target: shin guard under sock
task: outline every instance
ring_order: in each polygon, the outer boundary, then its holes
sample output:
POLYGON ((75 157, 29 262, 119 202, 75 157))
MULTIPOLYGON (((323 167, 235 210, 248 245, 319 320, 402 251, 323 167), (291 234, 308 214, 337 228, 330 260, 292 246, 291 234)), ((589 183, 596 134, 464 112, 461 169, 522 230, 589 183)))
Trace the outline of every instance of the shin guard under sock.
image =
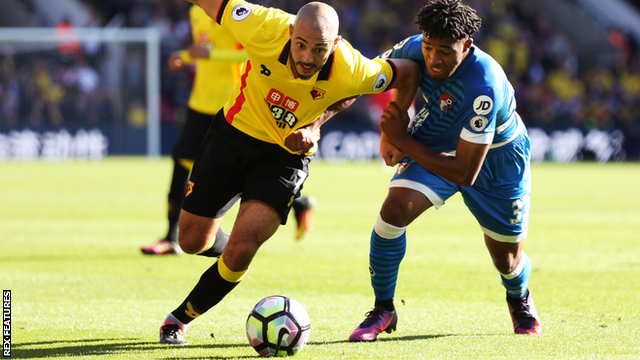
POLYGON ((503 285, 506 288, 508 296, 517 299, 519 299, 525 296, 528 286, 528 282, 531 271, 531 259, 523 252, 522 252, 520 261, 514 270, 508 274, 501 274, 500 273, 503 285))
POLYGON ((399 268, 401 262, 406 252, 406 227, 397 227, 387 223, 379 216, 371 235, 370 252, 370 265, 371 283, 377 300, 388 300, 393 298, 395 291, 399 268))

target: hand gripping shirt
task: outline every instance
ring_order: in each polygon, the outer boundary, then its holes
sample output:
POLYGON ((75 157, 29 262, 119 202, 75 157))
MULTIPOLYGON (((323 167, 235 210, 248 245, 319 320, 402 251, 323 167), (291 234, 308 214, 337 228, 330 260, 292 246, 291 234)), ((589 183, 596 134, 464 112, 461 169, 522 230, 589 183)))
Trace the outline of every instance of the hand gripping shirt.
POLYGON ((426 102, 425 106, 416 114, 408 130, 412 136, 431 148, 438 151, 450 153, 454 151, 460 138, 472 143, 483 144, 491 144, 490 151, 510 142, 524 130, 524 125, 516 111, 515 92, 501 66, 489 55, 474 45, 470 49, 471 53, 452 76, 440 82, 433 81, 429 78, 422 52, 422 35, 418 34, 408 38, 397 44, 390 50, 380 56, 384 58, 405 58, 414 60, 422 67, 423 75, 419 88, 426 102))
POLYGON ((190 9, 190 19, 193 43, 200 45, 212 51, 210 59, 193 59, 188 55, 188 51, 181 52, 181 56, 185 62, 196 62, 196 71, 193 86, 188 104, 191 109, 207 114, 216 114, 228 99, 239 78, 241 64, 246 58, 246 54, 242 49, 242 45, 226 30, 219 25, 212 19, 199 7, 194 5, 190 9), (217 55, 224 52, 228 54, 235 53, 237 58, 234 62, 228 59, 222 60, 217 60, 217 55))
POLYGON ((289 27, 295 20, 295 16, 273 8, 267 8, 240 0, 229 0, 222 3, 215 20, 235 36, 246 49, 249 59, 239 81, 224 108, 226 119, 230 124, 246 134, 263 141, 277 144, 290 152, 284 145, 285 138, 299 128, 311 124, 331 105, 340 100, 356 95, 382 92, 390 88, 396 76, 396 70, 392 63, 382 59, 369 59, 363 56, 346 41, 340 40, 336 48, 320 71, 308 80, 296 79, 291 69, 289 27))

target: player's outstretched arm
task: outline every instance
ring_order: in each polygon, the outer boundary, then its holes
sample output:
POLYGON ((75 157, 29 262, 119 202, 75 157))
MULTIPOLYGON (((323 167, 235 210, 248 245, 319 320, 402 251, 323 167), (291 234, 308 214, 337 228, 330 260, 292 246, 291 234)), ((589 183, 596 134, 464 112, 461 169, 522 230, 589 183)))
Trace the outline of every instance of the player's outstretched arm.
POLYGON ((304 127, 298 129, 288 136, 285 140, 285 146, 291 150, 300 154, 306 153, 314 147, 318 139, 318 132, 321 126, 332 117, 339 112, 349 107, 359 96, 355 96, 343 99, 329 106, 321 116, 312 123, 304 127))
POLYGON ((422 76, 422 72, 419 65, 415 61, 407 59, 389 59, 396 67, 397 73, 397 77, 393 84, 394 91, 393 100, 402 111, 407 111, 413 102, 415 98, 419 83, 422 76))
MULTIPOLYGON (((422 74, 421 70, 418 64, 412 60, 404 59, 390 59, 396 67, 397 71, 397 78, 393 85, 394 90, 392 100, 397 104, 401 111, 406 112, 412 104, 415 98, 418 87, 422 74)), ((380 152, 387 166, 395 166, 405 155, 385 137, 384 132, 381 137, 380 146, 380 152)))
POLYGON ((313 128, 314 131, 318 129, 327 121, 333 116, 351 106, 360 95, 349 97, 341 100, 329 106, 321 116, 309 126, 313 128))
POLYGON ((200 44, 192 44, 186 52, 181 52, 183 57, 187 57, 193 60, 197 59, 202 60, 208 60, 230 62, 243 62, 247 60, 247 54, 245 49, 222 49, 216 48, 210 49, 200 44))
POLYGON ((202 8, 207 14, 210 17, 215 20, 219 9, 222 2, 222 0, 185 0, 202 8))

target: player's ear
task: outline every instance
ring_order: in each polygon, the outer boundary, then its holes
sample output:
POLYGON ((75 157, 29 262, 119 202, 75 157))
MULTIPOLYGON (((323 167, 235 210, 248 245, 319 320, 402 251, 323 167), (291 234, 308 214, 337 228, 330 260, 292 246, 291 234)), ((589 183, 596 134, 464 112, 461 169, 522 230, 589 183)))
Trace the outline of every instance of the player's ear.
POLYGON ((473 38, 470 38, 466 40, 464 46, 464 50, 468 50, 471 46, 473 43, 473 38))
POLYGON ((291 23, 289 26, 289 33, 290 39, 293 39, 293 33, 294 27, 291 23))
POLYGON ((339 34, 335 39, 333 45, 332 52, 336 48, 339 42, 342 38, 339 34))

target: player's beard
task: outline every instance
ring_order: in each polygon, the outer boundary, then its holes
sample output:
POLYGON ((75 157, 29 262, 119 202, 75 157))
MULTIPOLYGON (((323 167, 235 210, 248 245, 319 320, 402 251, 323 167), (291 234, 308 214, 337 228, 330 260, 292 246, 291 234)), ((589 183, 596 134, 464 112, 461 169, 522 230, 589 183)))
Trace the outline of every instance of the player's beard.
POLYGON ((308 80, 315 75, 318 70, 317 66, 315 64, 311 63, 312 64, 308 64, 301 62, 296 62, 295 65, 296 73, 299 78, 303 80, 308 80), (304 66, 308 66, 313 68, 315 70, 309 75, 305 76, 301 75, 298 71, 298 65, 304 66))

